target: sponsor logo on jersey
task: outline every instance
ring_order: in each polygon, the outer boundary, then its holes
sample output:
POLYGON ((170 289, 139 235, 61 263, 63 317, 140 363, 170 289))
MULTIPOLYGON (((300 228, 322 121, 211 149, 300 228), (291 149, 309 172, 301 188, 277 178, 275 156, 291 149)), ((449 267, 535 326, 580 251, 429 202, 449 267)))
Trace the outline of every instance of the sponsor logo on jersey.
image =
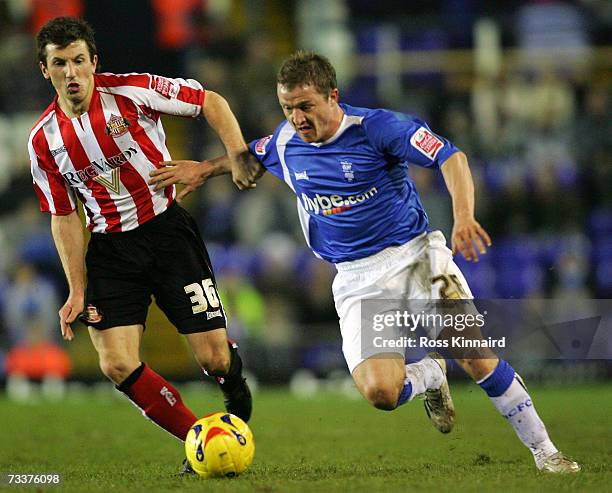
POLYGON ((301 198, 306 211, 311 211, 315 214, 331 215, 340 213, 350 209, 374 197, 379 192, 375 186, 361 194, 347 196, 333 195, 328 196, 317 194, 311 198, 303 192, 301 198))
POLYGON ((60 154, 63 153, 67 152, 66 146, 64 145, 63 145, 58 148, 54 149, 53 148, 50 152, 53 158, 60 154))
POLYGON ((420 152, 432 160, 434 160, 440 150, 445 145, 442 141, 427 129, 424 127, 420 127, 412 136, 410 140, 412 146, 420 152))
POLYGON ((115 138, 119 137, 128 132, 129 127, 129 123, 124 117, 112 114, 108 121, 106 125, 106 134, 115 138))
POLYGON ((136 148, 131 147, 107 159, 101 159, 96 161, 92 161, 90 165, 83 169, 75 172, 68 172, 62 174, 69 186, 75 186, 93 179, 113 190, 118 194, 119 183, 118 168, 135 156, 138 152, 136 148), (99 175, 111 173, 111 181, 99 175))
POLYGON ((298 172, 294 172, 295 178, 297 180, 309 180, 309 178, 305 169, 304 171, 298 172))
POLYGON ((176 398, 172 392, 165 386, 160 390, 160 395, 162 395, 166 400, 170 406, 174 406, 177 402, 176 398))
POLYGON ((151 79, 151 83, 150 88, 152 89, 164 97, 170 99, 176 98, 180 90, 180 85, 171 80, 163 77, 157 76, 153 76, 151 79))
POLYGON ((255 146, 255 150, 256 154, 260 155, 264 155, 266 152, 266 146, 268 142, 272 139, 272 135, 270 135, 260 139, 260 140, 256 142, 255 146))
POLYGON ((104 186, 108 189, 116 194, 120 194, 120 169, 116 168, 111 171, 110 175, 110 179, 100 175, 94 178, 94 181, 98 182, 104 186))
POLYGON ((220 308, 219 310, 208 312, 206 312, 206 314, 207 320, 214 318, 223 316, 222 315, 220 308))
POLYGON ((354 172, 352 168, 353 164, 351 162, 347 161, 341 161, 340 163, 342 167, 343 172, 345 181, 349 182, 353 182, 355 178, 354 172))

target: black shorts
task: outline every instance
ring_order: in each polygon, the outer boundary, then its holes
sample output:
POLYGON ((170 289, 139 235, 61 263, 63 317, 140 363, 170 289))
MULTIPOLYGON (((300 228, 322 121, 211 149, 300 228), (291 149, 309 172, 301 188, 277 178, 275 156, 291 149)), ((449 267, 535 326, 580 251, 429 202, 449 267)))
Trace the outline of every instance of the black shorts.
POLYGON ((87 281, 86 310, 81 320, 88 325, 101 330, 124 325, 145 324, 148 308, 153 294, 159 307, 182 334, 202 332, 226 327, 226 317, 217 293, 216 285, 208 253, 194 221, 187 211, 174 203, 166 211, 133 230, 120 233, 92 234, 86 255, 87 281))

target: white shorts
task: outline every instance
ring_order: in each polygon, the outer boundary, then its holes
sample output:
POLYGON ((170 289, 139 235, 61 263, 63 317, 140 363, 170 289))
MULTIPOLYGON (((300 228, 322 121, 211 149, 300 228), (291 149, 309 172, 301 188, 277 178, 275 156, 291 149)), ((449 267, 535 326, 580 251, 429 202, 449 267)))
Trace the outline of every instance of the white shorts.
MULTIPOLYGON (((437 300, 443 298, 454 298, 469 299, 473 297, 466 280, 452 258, 452 252, 447 248, 444 235, 439 231, 425 233, 400 246, 389 247, 378 253, 367 258, 336 264, 337 272, 332 287, 336 310, 340 320, 344 356, 351 373, 366 358, 362 347, 361 320, 361 301, 366 300, 437 300)), ((395 352, 404 355, 406 350, 402 348, 385 348, 381 353, 395 352)))

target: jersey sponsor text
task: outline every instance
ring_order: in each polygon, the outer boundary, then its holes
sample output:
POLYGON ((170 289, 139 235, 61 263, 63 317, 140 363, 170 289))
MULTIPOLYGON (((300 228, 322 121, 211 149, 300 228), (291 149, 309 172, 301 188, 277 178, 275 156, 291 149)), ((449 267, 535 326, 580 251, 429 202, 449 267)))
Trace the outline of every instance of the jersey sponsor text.
POLYGON ((164 77, 158 76, 153 76, 151 82, 151 89, 152 89, 163 96, 169 99, 173 99, 176 98, 179 92, 180 88, 177 84, 170 80, 164 77))
POLYGON ((81 170, 63 173, 63 176, 67 183, 71 186, 79 185, 80 183, 84 183, 91 179, 94 179, 100 175, 111 171, 119 167, 127 162, 138 153, 137 148, 131 147, 113 156, 112 156, 107 159, 101 159, 98 161, 92 161, 91 165, 81 170))
POLYGON ((345 197, 338 195, 323 195, 317 194, 311 199, 306 193, 302 193, 302 201, 306 210, 314 212, 316 214, 330 215, 339 213, 350 209, 354 206, 366 201, 370 199, 378 193, 377 187, 372 187, 371 189, 361 194, 347 196, 345 197))

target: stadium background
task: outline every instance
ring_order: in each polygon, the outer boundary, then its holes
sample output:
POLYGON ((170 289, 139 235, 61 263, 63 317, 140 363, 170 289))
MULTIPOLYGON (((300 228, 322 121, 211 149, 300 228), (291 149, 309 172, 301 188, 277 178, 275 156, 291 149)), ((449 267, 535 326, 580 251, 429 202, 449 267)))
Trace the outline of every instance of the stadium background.
MULTIPOLYGON (((357 106, 382 106, 417 115, 468 153, 477 188, 477 217, 493 237, 493 249, 475 266, 458 260, 476 296, 491 298, 612 298, 612 124, 610 102, 612 83, 612 6, 604 0, 562 1, 508 1, 450 0, 405 2, 390 0, 242 0, 155 0, 148 1, 0 0, 0 300, 0 381, 7 382, 8 353, 16 347, 34 347, 48 353, 56 343, 68 350, 71 382, 94 382, 103 380, 84 326, 78 329, 76 340, 66 346, 60 342, 56 311, 66 297, 66 286, 50 234, 49 217, 40 213, 31 184, 26 146, 28 131, 54 94, 37 69, 33 35, 48 18, 58 15, 83 15, 95 27, 102 69, 114 72, 141 71, 196 79, 228 98, 248 141, 271 133, 283 117, 275 97, 275 74, 281 60, 296 48, 316 49, 329 57, 338 69, 341 99, 357 106)), ((295 212, 295 199, 282 183, 265 175, 256 191, 238 193, 228 179, 215 179, 190 196, 185 205, 197 219, 211 253, 223 302, 229 314, 230 334, 241 342, 248 368, 260 382, 311 385, 314 378, 332 380, 348 376, 341 352, 338 326, 330 290, 335 268, 315 259, 304 243, 295 212)), ((157 308, 150 313, 143 351, 143 359, 172 380, 196 380, 198 371, 182 341, 157 308)), ((205 122, 165 118, 169 149, 175 159, 213 157, 223 150, 205 122)), ((610 362, 539 362, 522 371, 532 379, 582 382, 610 377, 610 362)), ((412 172, 433 225, 449 236, 452 223, 450 202, 440 175, 416 168, 412 172)), ((56 355, 57 373, 68 372, 61 355, 56 355)), ((30 394, 17 385, 14 396, 25 399, 30 394)))

